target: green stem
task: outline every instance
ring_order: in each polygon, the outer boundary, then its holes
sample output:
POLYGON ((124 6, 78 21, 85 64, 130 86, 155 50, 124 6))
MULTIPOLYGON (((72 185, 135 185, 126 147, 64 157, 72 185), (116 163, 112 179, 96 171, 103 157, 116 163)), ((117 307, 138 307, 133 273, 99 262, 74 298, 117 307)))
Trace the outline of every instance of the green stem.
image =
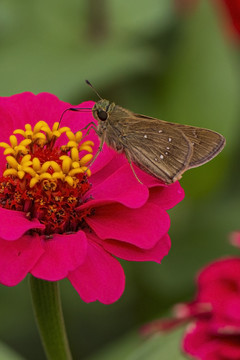
POLYGON ((31 274, 30 279, 30 286, 33 304, 36 320, 42 341, 48 360, 70 360, 72 359, 66 334, 60 298, 58 282, 51 282, 35 278, 31 274))

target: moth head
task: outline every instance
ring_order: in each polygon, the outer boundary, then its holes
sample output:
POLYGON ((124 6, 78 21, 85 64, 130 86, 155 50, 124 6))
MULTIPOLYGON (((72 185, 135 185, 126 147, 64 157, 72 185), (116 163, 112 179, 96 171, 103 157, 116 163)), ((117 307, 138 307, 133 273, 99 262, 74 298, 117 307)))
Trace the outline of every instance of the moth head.
POLYGON ((95 104, 92 109, 92 111, 94 118, 98 121, 103 121, 103 122, 107 120, 110 114, 115 106, 115 104, 110 102, 109 100, 102 99, 95 103, 95 104))

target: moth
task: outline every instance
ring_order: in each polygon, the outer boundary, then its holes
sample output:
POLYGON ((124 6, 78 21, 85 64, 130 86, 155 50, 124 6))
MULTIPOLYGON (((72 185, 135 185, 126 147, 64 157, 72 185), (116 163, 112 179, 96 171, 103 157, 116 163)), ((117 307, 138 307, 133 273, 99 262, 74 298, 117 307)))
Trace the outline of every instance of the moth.
MULTIPOLYGON (((91 109, 93 116, 97 121, 97 127, 94 123, 88 124, 88 131, 94 129, 100 140, 100 146, 89 166, 91 166, 101 151, 104 143, 119 153, 123 153, 126 157, 130 165, 137 180, 141 183, 134 170, 132 163, 136 164, 140 169, 161 180, 166 184, 170 184, 180 179, 184 172, 192 168, 200 166, 212 160, 215 156, 219 154, 225 145, 225 138, 220 134, 214 131, 208 129, 185 125, 168 122, 144 115, 134 113, 107 100, 101 98, 97 92, 90 83, 86 81, 100 98, 91 109)), ((78 110, 72 108, 68 110, 78 110)))
POLYGON ((100 139, 100 145, 95 158, 102 149, 104 143, 115 150, 120 153, 124 153, 137 179, 139 180, 133 168, 132 163, 136 164, 139 168, 161 180, 167 184, 173 183, 181 178, 184 172, 192 168, 200 166, 214 158, 223 148, 225 144, 225 138, 220 134, 211 130, 168 122, 151 117, 134 113, 128 110, 103 99, 96 102, 92 110, 93 116, 97 120, 98 124, 96 131, 100 139))

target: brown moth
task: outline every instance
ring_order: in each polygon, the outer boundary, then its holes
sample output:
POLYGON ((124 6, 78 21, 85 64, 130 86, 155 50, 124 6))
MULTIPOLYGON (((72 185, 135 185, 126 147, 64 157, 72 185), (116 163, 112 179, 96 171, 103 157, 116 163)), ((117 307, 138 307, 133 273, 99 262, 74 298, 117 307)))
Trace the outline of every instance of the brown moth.
POLYGON ((120 153, 124 153, 138 181, 141 182, 138 178, 132 166, 132 162, 144 171, 154 176, 167 184, 172 183, 180 179, 185 171, 191 168, 197 167, 213 159, 223 148, 225 144, 225 138, 220 134, 211 130, 190 126, 172 123, 143 115, 137 114, 103 99, 97 101, 92 109, 93 116, 99 124, 95 130, 100 139, 100 145, 98 150, 90 165, 94 162, 96 158, 102 149, 104 143, 115 150, 120 153))
POLYGON ((134 113, 107 100, 101 98, 97 91, 87 79, 86 83, 93 89, 100 99, 92 108, 67 108, 62 114, 59 122, 59 126, 66 111, 87 111, 91 110, 94 117, 97 121, 98 125, 92 122, 81 130, 88 129, 85 137, 92 128, 97 134, 100 139, 100 145, 89 166, 91 166, 101 151, 104 143, 115 150, 120 153, 124 153, 128 161, 137 180, 141 183, 134 170, 132 163, 136 164, 139 168, 164 182, 164 183, 169 184, 181 179, 183 173, 189 169, 200 166, 210 161, 222 150, 225 145, 225 138, 220 134, 211 130, 202 128, 168 122, 151 117, 134 113))

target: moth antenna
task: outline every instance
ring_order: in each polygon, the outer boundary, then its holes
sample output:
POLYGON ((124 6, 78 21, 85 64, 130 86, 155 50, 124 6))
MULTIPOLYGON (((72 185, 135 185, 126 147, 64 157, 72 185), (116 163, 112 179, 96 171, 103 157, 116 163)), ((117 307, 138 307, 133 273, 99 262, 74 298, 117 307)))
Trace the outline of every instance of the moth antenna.
POLYGON ((102 100, 102 98, 97 91, 93 86, 88 80, 85 80, 86 84, 91 87, 97 96, 102 100))
POLYGON ((59 129, 61 122, 65 113, 69 111, 73 111, 80 112, 83 110, 91 111, 91 108, 78 108, 70 107, 72 108, 68 108, 63 111, 60 118, 58 128, 59 129))

